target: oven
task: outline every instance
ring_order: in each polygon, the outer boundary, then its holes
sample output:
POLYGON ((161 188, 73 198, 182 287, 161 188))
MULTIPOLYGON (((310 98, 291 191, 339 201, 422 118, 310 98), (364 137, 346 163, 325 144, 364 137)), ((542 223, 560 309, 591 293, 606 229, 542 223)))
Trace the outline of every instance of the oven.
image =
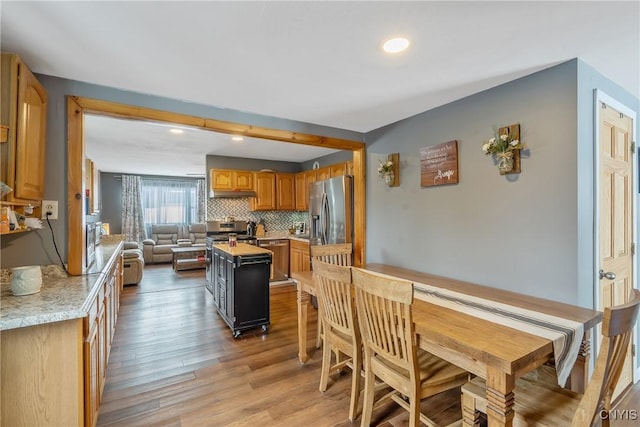
POLYGON ((254 228, 248 227, 249 222, 245 221, 207 221, 207 239, 210 239, 214 244, 228 242, 229 234, 236 234, 237 242, 246 244, 257 245, 257 238, 252 234, 248 234, 248 229, 256 230, 254 228))

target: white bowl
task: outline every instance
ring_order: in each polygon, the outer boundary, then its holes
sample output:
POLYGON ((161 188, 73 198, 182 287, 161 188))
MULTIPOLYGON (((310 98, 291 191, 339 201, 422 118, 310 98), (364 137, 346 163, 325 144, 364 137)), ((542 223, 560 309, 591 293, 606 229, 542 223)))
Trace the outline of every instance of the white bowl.
POLYGON ((36 293, 41 290, 42 278, 40 266, 25 266, 23 267, 16 267, 12 269, 11 288, 13 295, 18 296, 28 295, 36 293))

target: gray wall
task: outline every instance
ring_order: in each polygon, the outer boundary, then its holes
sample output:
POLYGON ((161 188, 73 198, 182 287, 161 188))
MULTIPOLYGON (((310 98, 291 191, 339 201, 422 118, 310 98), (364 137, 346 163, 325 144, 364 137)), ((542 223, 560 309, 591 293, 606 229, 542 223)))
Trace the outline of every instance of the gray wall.
MULTIPOLYGON (((51 221, 57 245, 65 262, 67 258, 67 197, 66 96, 72 95, 103 100, 173 112, 264 127, 359 141, 364 140, 361 133, 289 120, 242 112, 121 90, 44 75, 36 75, 47 91, 48 100, 46 137, 47 141, 45 173, 46 184, 45 199, 59 201, 59 220, 51 221)), ((4 236, 0 241, 0 265, 4 268, 23 265, 57 263, 57 257, 49 230, 43 230, 4 236)))
MULTIPOLYGON (((586 306, 593 305, 593 124, 593 97, 586 94, 594 86, 616 87, 580 61, 574 60, 367 133, 367 261, 389 263, 501 288, 586 306), (421 188, 419 148, 450 141, 458 140, 460 182, 456 185, 421 188), (522 140, 528 147, 523 153, 521 174, 501 177, 491 158, 483 155, 481 144, 492 136, 495 128, 514 123, 520 123, 522 140), (400 187, 388 189, 377 175, 377 163, 392 152, 400 152, 400 187)), ((639 101, 617 87, 614 94, 622 95, 637 110, 639 101)))
MULTIPOLYGON (((508 289, 588 306, 592 303, 593 241, 593 88, 598 87, 635 110, 639 111, 638 100, 580 61, 574 60, 367 133, 367 261, 387 262, 508 289), (460 171, 460 184, 450 186, 419 188, 419 148, 458 139, 460 171), (522 161, 522 174, 508 177, 500 176, 491 159, 481 152, 481 143, 492 135, 493 127, 520 122, 523 142, 529 147, 522 161), (388 189, 376 175, 378 161, 391 152, 400 152, 400 187, 388 189)), ((188 114, 349 139, 362 140, 361 134, 134 93, 47 76, 37 76, 48 91, 47 150, 45 199, 60 201, 60 220, 51 221, 57 243, 66 261, 66 176, 66 95, 76 95, 188 114)), ((0 263, 4 267, 58 262, 50 234, 47 229, 1 237, 0 263)), ((103 174, 103 220, 113 221, 105 206, 109 198, 117 206, 108 187, 109 175, 103 174)))
POLYGON ((302 163, 302 171, 310 170, 313 168, 313 164, 317 161, 319 163, 319 167, 323 167, 345 162, 353 160, 353 155, 352 151, 341 150, 341 151, 324 156, 302 163))
POLYGON ((110 224, 110 234, 122 234, 122 219, 121 215, 122 201, 122 188, 121 173, 117 173, 101 172, 100 189, 101 204, 102 208, 101 213, 102 221, 110 224))

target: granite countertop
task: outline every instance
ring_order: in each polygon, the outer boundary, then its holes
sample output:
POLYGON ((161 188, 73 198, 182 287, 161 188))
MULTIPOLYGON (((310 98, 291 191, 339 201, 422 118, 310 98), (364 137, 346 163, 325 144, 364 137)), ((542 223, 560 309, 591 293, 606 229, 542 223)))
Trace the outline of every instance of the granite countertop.
POLYGON ((96 248, 96 260, 85 275, 77 276, 70 276, 58 265, 41 266, 42 276, 43 281, 41 291, 35 294, 20 296, 14 296, 11 291, 10 280, 11 269, 2 269, 0 276, 0 330, 6 330, 86 317, 90 304, 97 293, 99 279, 104 276, 103 272, 115 262, 123 244, 121 241, 109 242, 104 242, 96 248))

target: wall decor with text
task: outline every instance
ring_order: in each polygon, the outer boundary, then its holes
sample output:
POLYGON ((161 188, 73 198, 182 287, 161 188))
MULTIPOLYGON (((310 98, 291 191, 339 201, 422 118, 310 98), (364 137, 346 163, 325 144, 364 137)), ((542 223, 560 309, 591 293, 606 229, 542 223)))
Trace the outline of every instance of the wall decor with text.
POLYGON ((426 187, 451 184, 457 184, 459 180, 457 140, 447 142, 427 147, 420 148, 420 155, 421 187, 426 187))

